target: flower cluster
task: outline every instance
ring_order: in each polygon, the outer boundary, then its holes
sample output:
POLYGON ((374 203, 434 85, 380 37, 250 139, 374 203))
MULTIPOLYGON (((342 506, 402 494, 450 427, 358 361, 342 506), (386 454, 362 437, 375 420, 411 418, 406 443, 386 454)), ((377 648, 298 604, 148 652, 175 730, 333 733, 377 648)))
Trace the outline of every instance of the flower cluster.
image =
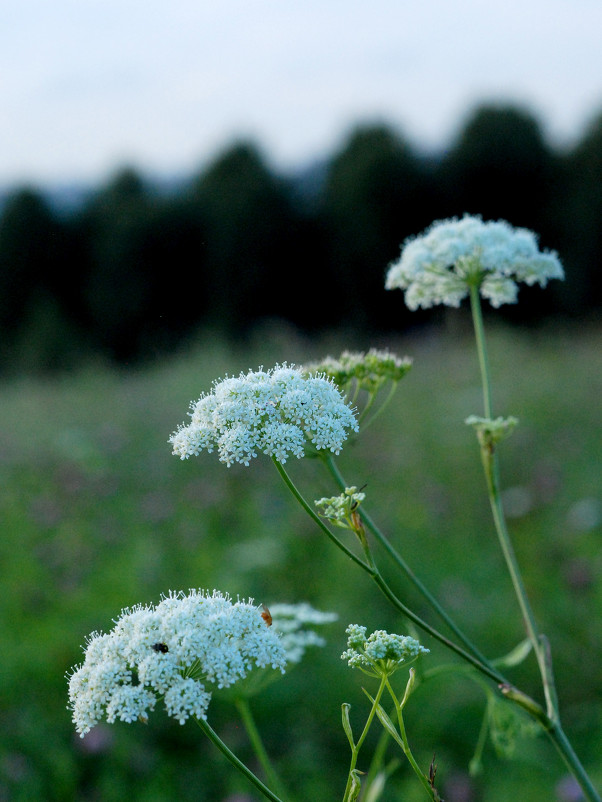
POLYGON ((504 221, 483 222, 480 217, 467 215, 460 220, 454 219, 436 222, 422 235, 404 242, 399 260, 391 265, 387 274, 386 289, 399 288, 405 290, 405 303, 411 309, 428 308, 438 304, 457 307, 468 294, 471 286, 478 286, 481 296, 489 300, 492 306, 497 307, 503 304, 516 302, 518 290, 516 281, 522 281, 529 285, 538 284, 544 287, 549 279, 564 277, 563 269, 555 252, 540 251, 534 233, 524 228, 514 228, 504 221))
POLYGON ((345 489, 344 493, 330 498, 325 497, 315 501, 314 503, 319 509, 319 514, 330 521, 335 525, 344 528, 355 529, 353 518, 353 513, 357 510, 361 503, 365 498, 365 493, 358 491, 356 485, 345 489))
POLYGON ((342 392, 349 392, 351 386, 355 381, 359 389, 375 394, 388 380, 396 384, 410 369, 413 361, 407 357, 401 359, 387 350, 371 349, 367 352, 356 352, 344 351, 338 359, 328 357, 322 361, 307 366, 305 370, 320 372, 332 379, 342 392))
POLYGON ((346 403, 334 383, 323 375, 305 375, 300 369, 284 364, 267 371, 260 370, 215 382, 212 393, 202 395, 198 401, 191 404, 191 423, 187 426, 181 426, 170 438, 174 453, 184 459, 206 450, 210 452, 217 448, 220 460, 230 466, 234 461, 248 466, 250 460, 261 452, 283 463, 291 456, 303 458, 308 442, 317 450, 329 450, 337 455, 350 430, 358 431, 358 425, 353 411, 346 403))
POLYGON ((210 595, 203 591, 192 590, 187 594, 171 593, 157 605, 138 606, 124 609, 109 634, 93 632, 86 643, 84 664, 74 668, 69 678, 69 698, 75 727, 82 737, 105 716, 108 722, 146 720, 148 711, 153 710, 158 698, 162 698, 168 714, 183 724, 190 716, 205 719, 213 688, 226 688, 246 677, 250 669, 269 667, 283 671, 286 663, 285 650, 276 631, 268 628, 253 600, 232 602, 231 598, 216 591, 210 595))
POLYGON ((465 421, 466 424, 472 426, 476 431, 480 444, 485 447, 493 447, 511 434, 518 423, 518 419, 512 416, 506 418, 500 417, 493 419, 471 415, 465 421))
POLYGON ((412 661, 420 655, 430 652, 411 636, 402 636, 395 634, 390 634, 383 630, 376 630, 366 638, 366 627, 353 624, 347 627, 346 632, 348 636, 348 648, 341 656, 342 660, 347 660, 349 666, 359 669, 373 676, 391 675, 401 666, 412 661))
POLYGON ((309 627, 317 626, 336 621, 338 617, 336 613, 324 612, 315 609, 306 603, 298 604, 275 604, 270 606, 270 611, 274 628, 280 635, 280 640, 286 654, 287 663, 299 663, 303 657, 306 649, 311 646, 324 646, 326 641, 309 627))

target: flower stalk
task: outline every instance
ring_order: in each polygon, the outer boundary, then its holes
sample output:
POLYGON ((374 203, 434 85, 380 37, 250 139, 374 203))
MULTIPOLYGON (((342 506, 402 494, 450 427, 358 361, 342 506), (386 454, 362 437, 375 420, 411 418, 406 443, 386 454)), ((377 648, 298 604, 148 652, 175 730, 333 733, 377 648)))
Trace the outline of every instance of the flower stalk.
MULTIPOLYGON (((591 802, 600 802, 600 797, 564 732, 560 722, 558 700, 555 686, 549 642, 545 636, 539 633, 507 527, 501 499, 499 468, 495 438, 481 437, 481 454, 492 514, 499 542, 521 611, 527 634, 532 646, 539 668, 546 705, 546 712, 528 696, 512 686, 501 684, 500 689, 505 696, 518 704, 530 713, 542 726, 580 786, 587 800, 591 802)), ((472 315, 482 380, 485 418, 492 420, 492 402, 489 364, 478 288, 471 285, 470 292, 472 315)))
MULTIPOLYGON (((362 505, 361 517, 365 525, 388 554, 396 565, 426 600, 441 619, 445 623, 466 649, 485 665, 494 667, 458 626, 447 612, 419 578, 412 570, 408 564, 371 517, 362 505)), ((342 490, 347 486, 345 481, 332 455, 327 455, 324 460, 324 464, 342 490)))
POLYGON ((286 485, 303 508, 332 541, 339 548, 363 570, 367 573, 383 594, 393 605, 400 612, 419 627, 491 679, 498 684, 506 682, 505 678, 497 669, 486 662, 483 662, 454 642, 449 639, 421 618, 403 603, 396 595, 385 580, 373 559, 369 546, 366 540, 366 550, 367 558, 365 562, 351 551, 324 523, 302 495, 288 474, 284 466, 274 459, 274 464, 286 485))
MULTIPOLYGON (((508 531, 502 506, 499 473, 499 462, 497 457, 496 444, 493 438, 481 438, 481 456, 484 469, 492 514, 499 541, 521 611, 526 630, 536 656, 542 680, 546 701, 548 717, 553 721, 558 720, 558 705, 549 652, 542 643, 508 531)), ((492 419, 492 405, 490 371, 478 287, 471 286, 470 293, 471 305, 483 390, 484 414, 487 419, 492 419)))
POLYGON ((286 792, 279 776, 272 763, 266 750, 257 727, 247 698, 239 696, 235 700, 235 705, 238 711, 256 756, 262 768, 269 786, 283 799, 290 798, 286 792))
POLYGON ((236 769, 242 773, 266 798, 272 802, 283 802, 283 799, 278 796, 259 779, 229 748, 212 728, 205 719, 196 719, 199 726, 216 747, 220 750, 236 769))

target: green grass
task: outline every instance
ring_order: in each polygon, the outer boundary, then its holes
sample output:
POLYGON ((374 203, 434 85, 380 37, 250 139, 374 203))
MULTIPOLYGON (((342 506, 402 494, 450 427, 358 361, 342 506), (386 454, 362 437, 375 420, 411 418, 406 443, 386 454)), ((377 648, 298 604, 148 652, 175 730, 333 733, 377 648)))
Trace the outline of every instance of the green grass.
MULTIPOLYGON (((462 422, 470 413, 481 414, 480 387, 473 343, 465 333, 440 330, 398 341, 306 341, 286 331, 270 330, 234 350, 208 336, 187 353, 144 369, 116 371, 102 366, 58 379, 18 379, 0 388, 0 562, 3 574, 0 679, 0 800, 220 800, 237 791, 256 799, 191 722, 182 728, 157 709, 148 725, 100 725, 83 742, 74 736, 67 707, 65 672, 82 658, 80 645, 91 630, 108 628, 123 606, 158 600, 168 589, 215 588, 262 602, 309 600, 315 607, 339 612, 339 622, 328 629, 329 647, 308 654, 306 661, 255 701, 256 716, 270 750, 299 801, 341 798, 349 755, 340 720, 340 703, 352 702, 352 720, 359 729, 367 712, 361 677, 340 662, 348 622, 403 632, 408 628, 353 565, 337 552, 292 500, 267 457, 228 469, 212 454, 181 462, 171 455, 166 438, 185 419, 189 402, 224 374, 285 360, 298 363, 349 347, 385 346, 414 357, 414 368, 402 382, 387 414, 341 454, 339 465, 350 484, 367 485, 367 506, 417 573, 489 657, 505 653, 522 638, 520 619, 491 525, 475 434, 462 422)), ((599 331, 556 329, 519 334, 501 328, 490 333, 495 414, 517 415, 521 425, 501 449, 502 472, 513 540, 540 627, 551 638, 565 729, 595 781, 602 780, 602 674, 602 617, 599 399, 602 395, 599 331)), ((467 769, 478 734, 485 698, 473 682, 449 675, 421 685, 408 707, 407 728, 414 751, 425 770, 436 752, 440 787, 447 802, 463 799, 459 787, 469 783, 475 801, 554 799, 566 771, 544 737, 520 742, 513 762, 502 761, 487 745, 482 776, 468 780, 467 769)), ((254 761, 234 710, 216 694, 210 708, 211 722, 241 757, 254 761)), ((309 500, 336 492, 328 475, 312 459, 290 463, 290 472, 309 500)), ((423 791, 403 764, 382 800, 421 800, 423 791)), ((386 572, 402 600, 439 625, 414 591, 388 568, 386 572)), ((532 660, 511 675, 520 686, 540 697, 532 660)), ((424 670, 450 658, 437 644, 422 638, 433 653, 422 662, 424 670)))

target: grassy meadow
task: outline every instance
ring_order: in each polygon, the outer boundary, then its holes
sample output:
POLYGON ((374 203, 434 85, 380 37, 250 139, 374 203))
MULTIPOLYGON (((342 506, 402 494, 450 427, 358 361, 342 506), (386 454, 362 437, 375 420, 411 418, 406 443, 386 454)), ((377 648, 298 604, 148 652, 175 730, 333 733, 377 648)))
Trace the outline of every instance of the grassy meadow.
MULTIPOLYGON (((271 326, 235 349, 206 335, 182 355, 134 369, 91 366, 74 375, 15 379, 0 385, 0 497, 2 594, 0 604, 0 801, 157 802, 243 802, 260 798, 229 766, 192 721, 181 727, 158 706, 147 724, 100 724, 83 741, 75 736, 67 708, 66 671, 81 660, 81 645, 92 630, 108 630, 123 606, 158 601, 169 589, 213 588, 266 603, 303 601, 339 614, 339 621, 322 629, 329 645, 309 652, 301 664, 255 699, 254 711, 268 749, 297 802, 341 799, 350 755, 339 715, 341 702, 351 702, 353 726, 360 731, 369 708, 361 688, 368 679, 340 661, 348 622, 404 633, 409 629, 359 570, 335 549, 293 500, 267 457, 227 469, 213 453, 183 462, 171 455, 167 437, 186 417, 189 403, 219 377, 279 361, 301 363, 349 348, 388 347, 415 360, 386 413, 342 452, 337 462, 349 485, 367 485, 365 505, 415 571, 488 657, 507 653, 523 638, 520 616, 492 526, 475 435, 463 422, 470 413, 482 414, 478 371, 471 333, 454 323, 400 339, 366 341, 336 336, 317 342, 271 326)), ((551 640, 565 729, 595 783, 602 783, 602 573, 600 476, 602 371, 599 329, 554 327, 528 332, 500 328, 489 332, 494 389, 494 414, 518 416, 521 425, 501 448, 502 478, 511 533, 540 628, 551 640)), ((512 761, 497 755, 491 743, 486 744, 481 775, 469 778, 468 768, 478 737, 486 698, 478 686, 464 675, 447 673, 422 683, 408 704, 406 726, 416 756, 425 770, 436 753, 438 788, 447 802, 576 801, 559 757, 545 736, 519 738, 512 761)), ((239 756, 256 766, 236 710, 216 693, 209 708, 209 720, 239 756)), ((309 500, 338 492, 317 460, 306 459, 286 464, 309 500)), ((425 794, 406 764, 400 763, 381 800, 420 801, 425 794)), ((386 570, 399 597, 438 627, 439 623, 405 580, 386 570)), ((529 659, 510 674, 517 684, 540 698, 534 661, 529 659)), ((453 659, 437 643, 420 636, 432 654, 422 659, 422 671, 453 659)), ((376 725, 359 763, 365 769, 379 733, 376 725)))

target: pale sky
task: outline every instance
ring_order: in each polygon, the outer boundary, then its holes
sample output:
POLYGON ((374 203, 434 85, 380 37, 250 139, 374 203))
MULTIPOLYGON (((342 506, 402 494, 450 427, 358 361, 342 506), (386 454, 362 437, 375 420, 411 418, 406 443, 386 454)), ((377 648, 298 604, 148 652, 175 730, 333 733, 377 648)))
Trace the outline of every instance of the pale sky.
POLYGON ((254 138, 275 168, 289 169, 332 154, 353 124, 378 120, 391 123, 418 149, 429 151, 449 144, 468 113, 478 102, 517 102, 535 113, 553 144, 566 145, 576 140, 594 115, 602 110, 602 0, 308 0, 89 0, 19 0, 0 8, 0 184, 104 180, 112 171, 128 163, 147 173, 179 173, 197 170, 237 137, 254 138))

